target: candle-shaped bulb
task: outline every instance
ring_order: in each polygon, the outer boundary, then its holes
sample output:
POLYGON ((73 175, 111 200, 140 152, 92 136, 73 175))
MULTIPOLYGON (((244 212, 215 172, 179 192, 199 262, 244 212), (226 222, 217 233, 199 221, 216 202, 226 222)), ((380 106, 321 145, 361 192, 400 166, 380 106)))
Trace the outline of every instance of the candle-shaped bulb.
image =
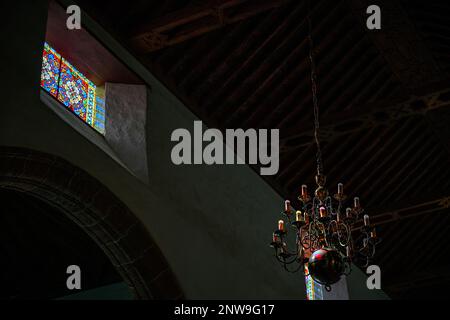
POLYGON ((321 219, 322 218, 323 218, 327 216, 327 212, 325 207, 320 207, 319 210, 321 219))
POLYGON ((371 238, 375 239, 377 237, 376 233, 376 229, 374 227, 371 232, 371 238))
POLYGON ((367 215, 368 214, 364 215, 364 226, 368 227, 370 224, 369 216, 367 215))
POLYGON ((301 193, 302 197, 307 197, 308 193, 307 192, 307 187, 306 185, 302 185, 301 189, 301 193))
POLYGON ((286 214, 290 214, 291 212, 291 208, 292 210, 291 204, 289 200, 286 200, 285 203, 284 207, 284 211, 286 214))
POLYGON ((338 223, 339 222, 342 220, 341 213, 339 210, 336 215, 336 219, 338 223))
POLYGON ((304 221, 302 212, 301 211, 297 211, 296 214, 296 221, 298 222, 302 222, 304 221))
POLYGON ((338 186, 338 193, 339 195, 343 195, 344 191, 343 193, 343 187, 344 187, 342 183, 339 183, 338 186))
POLYGON ((284 230, 284 222, 283 220, 279 220, 278 225, 278 230, 283 232, 284 230))
POLYGON ((355 197, 354 200, 354 207, 356 208, 360 208, 360 201, 359 197, 355 197))
POLYGON ((347 218, 351 218, 352 213, 352 209, 351 208, 347 208, 346 211, 346 216, 347 218))
POLYGON ((349 246, 347 246, 346 249, 346 255, 347 257, 351 257, 351 250, 349 246))

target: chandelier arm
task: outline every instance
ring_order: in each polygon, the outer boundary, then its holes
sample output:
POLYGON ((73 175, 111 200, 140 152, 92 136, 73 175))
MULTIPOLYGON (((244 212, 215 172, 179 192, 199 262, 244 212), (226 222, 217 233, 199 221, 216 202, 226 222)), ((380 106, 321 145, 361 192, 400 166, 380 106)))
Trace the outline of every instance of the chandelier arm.
POLYGON ((289 257, 292 258, 291 260, 287 261, 284 262, 284 265, 290 265, 296 262, 297 262, 297 257, 289 257))
MULTIPOLYGON (((326 247, 330 247, 327 238, 327 234, 325 224, 319 221, 317 222, 318 230, 320 233, 318 239, 319 242, 320 240, 320 235, 321 235, 323 240, 325 243, 326 247)), ((318 243, 319 245, 320 247, 320 243, 318 243)))
POLYGON ((313 241, 315 241, 311 236, 311 235, 308 230, 304 235, 303 234, 300 240, 303 248, 306 250, 310 249, 313 241))
POLYGON ((363 248, 362 246, 361 251, 363 251, 367 249, 368 249, 370 237, 368 233, 367 232, 363 232, 363 248))
MULTIPOLYGON (((289 260, 287 261, 285 257, 281 258, 280 255, 279 256, 277 251, 276 257, 279 262, 284 265, 289 265, 296 261, 296 257, 293 258, 295 259, 289 260)), ((293 257, 288 257, 291 258, 293 257)))
POLYGON ((298 264, 298 267, 290 269, 289 266, 293 264, 293 263, 297 261, 297 259, 294 259, 287 262, 285 261, 282 262, 283 268, 287 271, 291 273, 295 273, 299 271, 302 265, 303 264, 298 264))
POLYGON ((349 242, 350 244, 351 231, 350 233, 349 228, 346 224, 342 223, 339 225, 338 226, 338 236, 339 244, 344 247, 348 246, 349 242), (341 241, 341 236, 339 234, 339 229, 340 227, 345 228, 346 237, 345 242, 343 241, 341 241))
POLYGON ((346 225, 348 229, 347 245, 347 246, 353 243, 352 230, 351 226, 350 225, 346 225))
MULTIPOLYGON (((367 246, 368 245, 364 243, 364 241, 363 239, 361 246, 362 247, 356 247, 356 251, 359 255, 366 256, 364 252, 366 250, 367 246)), ((355 244, 358 245, 358 242, 355 244)))
POLYGON ((328 234, 332 239, 332 237, 334 234, 333 230, 333 226, 336 226, 337 231, 338 229, 338 225, 336 221, 332 220, 328 225, 328 234))
POLYGON ((374 243, 372 246, 372 254, 370 258, 372 259, 375 255, 376 251, 376 247, 374 243))
POLYGON ((282 252, 283 254, 289 256, 289 257, 298 256, 298 251, 294 252, 294 251, 287 250, 285 247, 284 252, 282 252))
POLYGON ((370 241, 370 240, 369 238, 368 251, 368 252, 366 256, 370 259, 372 259, 374 257, 376 248, 375 244, 370 241))
POLYGON ((295 273, 299 272, 302 268, 302 267, 301 263, 297 268, 290 270, 292 269, 289 269, 285 264, 284 268, 287 272, 291 273, 295 273))
POLYGON ((366 262, 363 266, 363 268, 367 268, 369 265, 369 257, 366 256, 365 258, 366 262))
POLYGON ((307 244, 308 242, 306 237, 306 239, 304 238, 301 242, 302 248, 305 250, 309 250, 311 248, 311 244, 307 244))

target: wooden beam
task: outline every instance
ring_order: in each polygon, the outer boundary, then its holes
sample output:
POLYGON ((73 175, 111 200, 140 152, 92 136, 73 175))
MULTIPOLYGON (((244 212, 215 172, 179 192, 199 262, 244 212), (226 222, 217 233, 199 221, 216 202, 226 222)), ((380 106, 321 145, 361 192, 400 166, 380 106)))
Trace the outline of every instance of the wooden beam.
POLYGON ((443 265, 437 268, 436 267, 405 275, 399 278, 396 276, 397 280, 386 285, 385 288, 391 292, 397 294, 403 292, 412 288, 418 288, 436 285, 443 285, 449 281, 450 281, 450 276, 448 272, 450 266, 446 265, 443 265))
MULTIPOLYGON (((444 81, 421 89, 417 89, 416 93, 402 99, 380 101, 355 107, 350 110, 334 114, 329 114, 322 122, 320 133, 322 140, 330 140, 343 135, 369 128, 385 124, 390 125, 402 119, 417 115, 424 115, 433 110, 450 106, 450 92, 449 81, 444 81)), ((282 137, 280 146, 284 149, 289 148, 296 148, 300 146, 308 145, 313 142, 311 138, 313 128, 311 123, 298 124, 295 128, 289 130, 284 130, 280 133, 282 137), (291 141, 299 141, 298 145, 291 141), (298 128, 302 128, 300 132, 298 128)))
POLYGON ((288 0, 270 0, 266 1, 244 0, 217 0, 213 1, 208 1, 205 5, 187 8, 174 12, 155 21, 143 27, 136 35, 132 36, 130 40, 133 47, 137 52, 143 54, 151 52, 186 41, 230 24, 236 23, 262 13, 281 6, 285 4, 288 0))
MULTIPOLYGON (((371 219, 371 226, 377 226, 398 221, 436 212, 450 209, 450 195, 439 197, 429 200, 423 200, 417 204, 406 207, 400 207, 396 209, 392 209, 387 211, 382 211, 378 214, 376 209, 374 212, 369 212, 371 219)), ((354 230, 359 229, 362 225, 361 221, 354 226, 354 230)))

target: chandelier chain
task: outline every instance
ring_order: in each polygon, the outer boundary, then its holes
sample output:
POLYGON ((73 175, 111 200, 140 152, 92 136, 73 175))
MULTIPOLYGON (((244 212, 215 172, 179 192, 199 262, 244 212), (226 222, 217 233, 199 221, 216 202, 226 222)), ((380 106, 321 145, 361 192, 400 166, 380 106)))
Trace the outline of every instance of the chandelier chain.
POLYGON ((322 176, 323 172, 323 168, 322 155, 319 136, 320 129, 319 116, 318 88, 317 83, 317 74, 316 67, 314 59, 314 44, 312 36, 313 31, 312 26, 312 21, 311 16, 312 12, 311 7, 311 1, 309 0, 309 10, 307 18, 308 22, 308 39, 310 48, 309 52, 309 56, 311 71, 312 98, 314 113, 314 137, 317 148, 316 160, 317 162, 317 174, 322 176))

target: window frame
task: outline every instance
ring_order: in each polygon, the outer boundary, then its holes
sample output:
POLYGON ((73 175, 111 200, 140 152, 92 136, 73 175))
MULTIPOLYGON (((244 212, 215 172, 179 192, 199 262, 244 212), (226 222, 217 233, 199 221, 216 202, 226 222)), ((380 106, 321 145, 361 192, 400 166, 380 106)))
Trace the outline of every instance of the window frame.
MULTIPOLYGON (((80 115, 76 113, 73 107, 67 105, 62 101, 60 99, 60 89, 62 85, 63 80, 61 75, 62 73, 63 64, 65 64, 74 71, 80 75, 83 81, 87 81, 88 87, 91 85, 94 87, 94 107, 96 110, 97 102, 97 93, 100 87, 96 85, 90 80, 81 72, 67 59, 46 41, 45 40, 41 60, 42 60, 40 89, 44 92, 54 100, 61 106, 66 110, 77 117, 77 119, 86 125, 92 130, 105 139, 106 133, 106 112, 105 99, 103 96, 103 113, 103 131, 99 130, 95 125, 97 118, 93 115, 92 125, 87 121, 88 113, 88 109, 86 106, 86 121, 80 115), (57 54, 59 59, 59 64, 57 81, 56 88, 56 94, 54 95, 49 91, 42 84, 42 79, 44 68, 44 55, 47 47, 54 53, 52 54, 57 54)), ((86 99, 90 98, 89 97, 89 92, 88 95, 86 99)))

